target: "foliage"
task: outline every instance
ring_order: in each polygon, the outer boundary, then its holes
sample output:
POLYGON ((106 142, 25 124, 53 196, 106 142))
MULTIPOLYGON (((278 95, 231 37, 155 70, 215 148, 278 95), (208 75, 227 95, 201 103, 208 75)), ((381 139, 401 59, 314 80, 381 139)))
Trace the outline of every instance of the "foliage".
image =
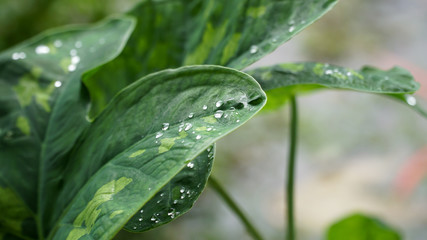
POLYGON ((76 26, 48 31, 9 49, 0 54, 0 207, 0 239, 110 239, 121 229, 137 232, 142 232, 169 222, 189 210, 205 187, 212 165, 215 141, 237 128, 257 113, 266 103, 266 90, 272 108, 283 103, 292 95, 326 87, 386 94, 414 106, 411 94, 419 87, 409 73, 398 67, 385 72, 368 66, 359 71, 318 63, 290 63, 250 70, 245 73, 240 71, 272 51, 325 13, 335 4, 336 0, 278 1, 265 0, 173 1, 145 0, 126 14, 109 18, 92 26, 76 26))
POLYGON ((353 214, 335 223, 329 228, 327 236, 327 240, 337 240, 341 239, 358 240, 400 240, 401 238, 399 234, 394 230, 379 220, 372 217, 359 214, 353 214))

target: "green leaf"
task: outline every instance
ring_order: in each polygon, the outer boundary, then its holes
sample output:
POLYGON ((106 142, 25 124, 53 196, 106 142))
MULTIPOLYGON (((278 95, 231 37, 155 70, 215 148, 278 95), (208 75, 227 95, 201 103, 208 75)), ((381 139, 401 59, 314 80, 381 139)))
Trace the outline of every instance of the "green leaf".
POLYGON ((266 98, 258 84, 249 75, 227 68, 206 65, 185 67, 174 70, 166 70, 144 77, 120 92, 84 133, 80 142, 69 155, 69 163, 63 177, 63 185, 58 189, 59 195, 55 209, 66 209, 50 238, 55 239, 78 239, 83 236, 99 239, 111 238, 140 209, 180 172, 188 164, 218 139, 236 128, 253 116, 265 103, 266 98), (67 207, 69 201, 77 191, 77 195, 67 207))
POLYGON ((185 168, 180 172, 165 186, 151 199, 147 202, 141 210, 139 210, 126 225, 125 229, 129 231, 138 232, 146 231, 153 228, 167 223, 182 215, 190 209, 202 192, 210 175, 214 156, 214 147, 210 147, 195 159, 187 164, 185 168))
POLYGON ((402 68, 396 67, 386 71, 381 70, 371 67, 364 67, 358 71, 333 65, 308 62, 310 63, 286 63, 268 67, 263 67, 247 71, 247 73, 253 76, 267 93, 269 101, 266 107, 268 109, 273 109, 279 107, 288 99, 291 94, 309 92, 315 90, 328 88, 352 90, 364 92, 377 93, 385 94, 391 96, 406 103, 407 95, 414 92, 419 88, 419 84, 417 83, 409 72, 402 68))
POLYGON ((164 69, 196 64, 210 64, 226 66, 241 70, 271 52, 324 14, 335 4, 337 0, 279 0, 187 0, 165 1, 145 0, 128 13, 138 19, 138 24, 122 54, 116 59, 96 73, 92 78, 86 79, 84 83, 88 86, 93 104, 91 110, 91 116, 96 116, 104 108, 117 92, 135 80, 148 74, 164 69))
MULTIPOLYGON (((69 27, 46 32, 0 54, 0 187, 5 194, 0 194, 0 203, 13 201, 25 206, 26 212, 21 215, 19 221, 10 219, 2 221, 0 228, 4 227, 11 234, 28 237, 41 237, 47 233, 55 219, 51 218, 53 211, 59 211, 51 206, 57 192, 52 192, 50 186, 61 184, 59 176, 64 172, 67 159, 64 157, 75 143, 77 138, 89 124, 86 117, 89 100, 86 90, 83 88, 81 80, 89 70, 94 69, 117 56, 122 49, 134 26, 134 20, 128 17, 110 18, 96 25, 88 27, 69 27), (38 230, 30 231, 28 225, 38 226, 38 230), (99 44, 99 36, 105 36, 104 44, 99 44), (15 221, 11 229, 11 221, 15 221)), ((24 207, 18 207, 23 211, 24 207)))
POLYGON ((340 240, 344 239, 349 240, 400 240, 401 238, 398 232, 392 228, 388 226, 376 218, 359 214, 354 214, 343 219, 332 225, 329 229, 327 235, 327 240, 340 240))

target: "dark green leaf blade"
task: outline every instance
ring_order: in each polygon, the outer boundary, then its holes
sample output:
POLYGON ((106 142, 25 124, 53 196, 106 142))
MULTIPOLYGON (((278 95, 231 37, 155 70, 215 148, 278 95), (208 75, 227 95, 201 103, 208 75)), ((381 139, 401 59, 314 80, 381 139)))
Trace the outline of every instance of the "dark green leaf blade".
MULTIPOLYGON (((12 198, 20 199, 29 212, 24 214, 34 217, 33 222, 37 222, 39 229, 38 238, 47 233, 49 227, 43 225, 52 208, 48 205, 54 194, 47 192, 45 183, 55 184, 60 173, 64 155, 71 147, 76 139, 88 124, 86 117, 87 107, 89 100, 82 87, 81 78, 84 73, 114 58, 122 49, 134 25, 133 19, 126 17, 112 18, 93 26, 74 26, 48 31, 37 36, 4 52, 0 56, 0 181, 4 191, 15 194, 12 198), (98 45, 98 35, 108 37, 104 45, 98 45)), ((25 218, 19 224, 22 235, 35 236, 28 232, 29 228, 21 227, 28 224, 25 218)), ((0 194, 0 201, 10 199, 10 194, 0 194)))
POLYGON ((126 225, 124 229, 134 232, 143 232, 167 223, 182 215, 192 208, 194 203, 200 195, 205 187, 208 179, 210 175, 214 157, 214 148, 212 145, 200 155, 196 157, 193 161, 189 162, 184 169, 180 172, 150 200, 146 203, 142 209, 138 211, 126 225))
POLYGON ((106 66, 93 77, 85 82, 89 89, 93 103, 91 111, 91 116, 96 116, 104 108, 117 92, 135 80, 148 74, 164 69, 196 64, 210 64, 226 66, 241 70, 269 53, 292 37, 332 8, 336 0, 218 0, 201 0, 153 1, 147 0, 136 6, 129 14, 138 19, 138 24, 124 51, 117 59, 106 66), (124 79, 116 82, 115 79, 124 79))
POLYGON ((344 239, 349 240, 400 240, 401 238, 398 232, 392 228, 388 226, 379 220, 373 217, 360 214, 354 214, 343 219, 334 224, 328 229, 327 238, 329 240, 340 240, 344 239))
POLYGON ((165 70, 143 78, 121 91, 101 114, 93 122, 80 143, 70 155, 74 161, 69 163, 65 177, 64 186, 60 190, 59 201, 54 208, 66 210, 52 238, 57 239, 77 239, 82 236, 87 235, 98 240, 111 237, 126 224, 129 219, 189 163, 217 140, 251 118, 265 103, 265 96, 258 84, 248 75, 232 69, 215 66, 190 66, 174 70, 165 70), (79 192, 68 208, 67 205, 71 197, 79 192))
POLYGON ((310 63, 288 63, 276 65, 269 67, 263 67, 247 71, 247 73, 253 76, 267 93, 269 98, 269 102, 265 108, 276 108, 285 102, 291 94, 301 93, 318 89, 332 88, 337 89, 343 89, 374 93, 401 96, 415 92, 419 88, 419 84, 415 82, 411 74, 403 68, 396 67, 386 71, 381 70, 371 67, 365 67, 358 71, 333 65, 308 62, 310 63))

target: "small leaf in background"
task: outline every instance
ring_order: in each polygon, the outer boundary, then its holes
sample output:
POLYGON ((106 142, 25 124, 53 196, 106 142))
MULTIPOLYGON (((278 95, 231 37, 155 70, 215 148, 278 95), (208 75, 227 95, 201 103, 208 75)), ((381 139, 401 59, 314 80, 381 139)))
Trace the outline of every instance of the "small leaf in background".
POLYGON ((415 81, 412 75, 404 69, 397 67, 387 70, 382 70, 372 67, 364 67, 358 71, 351 69, 328 64, 305 62, 299 63, 288 63, 280 64, 269 67, 262 67, 246 71, 253 76, 267 93, 268 97, 268 102, 265 109, 273 109, 279 107, 286 102, 291 94, 299 94, 320 89, 339 89, 352 90, 364 92, 384 94, 393 98, 399 100, 423 115, 423 110, 416 105, 416 99, 410 94, 414 92, 419 88, 419 84, 415 81))
POLYGON ((401 238, 398 232, 392 228, 388 226, 376 218, 360 214, 354 214, 339 221, 331 226, 328 230, 327 236, 327 240, 400 240, 401 238))

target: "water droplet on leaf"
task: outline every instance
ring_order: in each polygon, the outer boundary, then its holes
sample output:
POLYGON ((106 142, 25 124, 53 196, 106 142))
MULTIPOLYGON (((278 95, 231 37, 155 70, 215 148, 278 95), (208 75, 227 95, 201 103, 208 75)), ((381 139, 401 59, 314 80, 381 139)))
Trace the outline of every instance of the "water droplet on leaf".
POLYGON ((53 44, 54 46, 58 48, 62 46, 63 45, 61 40, 55 40, 53 44))
POLYGON ((161 132, 157 132, 155 138, 156 136, 156 139, 161 137, 162 135, 163 137, 163 133, 161 132))
POLYGON ((71 65, 68 66, 68 71, 72 72, 76 70, 76 65, 71 64, 71 65))
POLYGON ((78 56, 72 56, 71 59, 71 63, 75 65, 79 63, 80 61, 80 57, 78 56))
POLYGON ((257 53, 258 51, 258 47, 256 45, 252 45, 250 48, 250 53, 253 54, 257 53))
POLYGON ((222 117, 223 115, 223 111, 219 110, 215 112, 217 113, 214 114, 214 117, 218 119, 222 117))
POLYGON ((50 48, 48 46, 44 45, 40 45, 36 47, 35 52, 38 54, 48 54, 50 52, 50 48))
POLYGON ((192 128, 192 124, 190 123, 186 123, 184 130, 187 131, 191 129, 192 128))
POLYGON ((406 102, 411 106, 415 106, 417 103, 416 98, 414 96, 410 95, 405 95, 406 102))
POLYGON ((77 41, 75 44, 76 49, 77 48, 81 48, 82 46, 82 42, 81 41, 77 41))
POLYGON ((187 167, 192 168, 194 167, 194 163, 191 162, 187 164, 187 167))

